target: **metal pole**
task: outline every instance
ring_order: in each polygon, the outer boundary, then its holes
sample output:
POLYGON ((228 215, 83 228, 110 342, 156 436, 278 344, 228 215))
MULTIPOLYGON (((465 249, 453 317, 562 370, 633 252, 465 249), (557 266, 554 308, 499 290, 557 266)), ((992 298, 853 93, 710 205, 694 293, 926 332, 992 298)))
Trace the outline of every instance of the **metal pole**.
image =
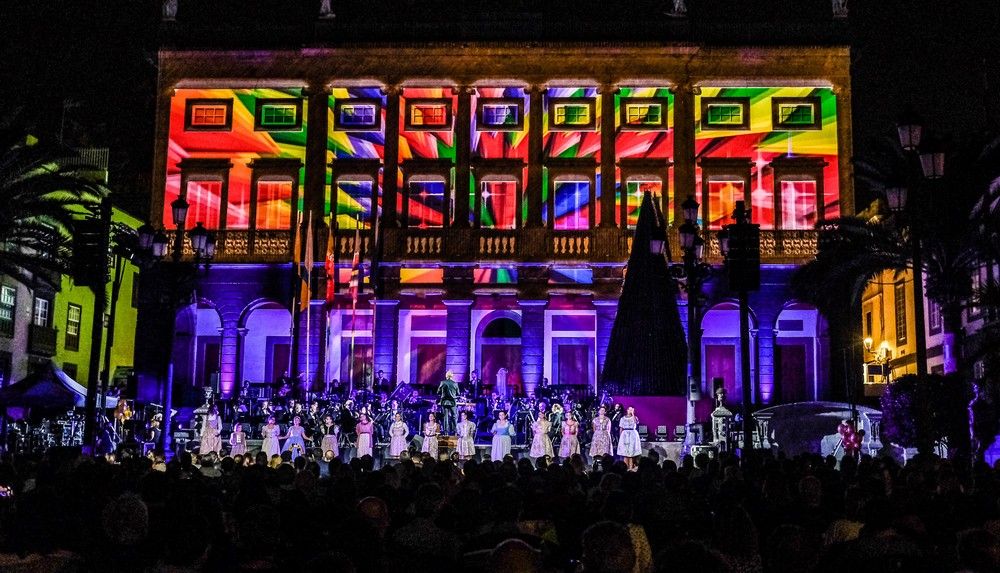
POLYGON ((918 376, 923 377, 927 375, 927 349, 924 302, 924 289, 922 267, 922 249, 920 236, 912 221, 910 227, 912 235, 913 249, 912 255, 913 263, 913 272, 914 314, 916 334, 916 359, 918 376))
POLYGON ((92 277, 93 282, 90 286, 94 296, 94 302, 91 327, 91 346, 88 370, 88 383, 85 404, 84 446, 94 447, 98 388, 100 384, 99 369, 100 371, 105 309, 107 295, 106 290, 107 264, 111 216, 111 203, 110 198, 104 198, 101 203, 99 213, 102 228, 97 255, 99 259, 100 271, 98 276, 92 277))
POLYGON ((749 455, 753 448, 752 440, 751 405, 750 344, 750 334, 749 315, 748 294, 746 290, 740 290, 739 296, 740 341, 741 361, 741 387, 743 418, 742 422, 743 438, 743 446, 741 452, 744 462, 749 459, 749 455))

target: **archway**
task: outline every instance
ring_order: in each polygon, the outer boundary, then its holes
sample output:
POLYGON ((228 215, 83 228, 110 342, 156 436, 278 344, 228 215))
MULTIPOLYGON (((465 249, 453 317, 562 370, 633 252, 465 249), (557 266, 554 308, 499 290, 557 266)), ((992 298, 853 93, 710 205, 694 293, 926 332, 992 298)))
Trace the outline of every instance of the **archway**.
MULTIPOLYGON (((725 389, 728 403, 739 403, 741 399, 741 391, 742 371, 740 357, 740 337, 739 306, 734 302, 723 302, 712 307, 702 317, 702 370, 706 383, 706 390, 713 396, 716 389, 720 387, 725 389)), ((751 365, 751 381, 757 364, 757 351, 755 340, 751 339, 750 357, 751 365)), ((751 310, 750 320, 751 330, 756 329, 756 319, 751 310)))
POLYGON ((288 371, 291 355, 291 338, 290 334, 292 319, 289 309, 275 302, 265 301, 254 305, 245 312, 241 322, 245 333, 243 342, 242 369, 242 379, 254 382, 276 383, 288 371))
POLYGON ((488 315, 480 322, 476 332, 476 363, 480 372, 484 388, 503 394, 507 397, 520 393, 522 389, 521 340, 520 316, 512 311, 497 311, 488 315))
POLYGON ((774 371, 774 403, 791 403, 809 400, 819 400, 821 395, 820 385, 821 377, 817 366, 823 362, 819 353, 823 350, 819 338, 824 329, 823 319, 815 307, 806 303, 793 302, 785 305, 777 317, 775 324, 774 371))
POLYGON ((189 405, 201 403, 203 397, 202 388, 206 386, 212 386, 217 389, 220 369, 221 349, 221 318, 217 310, 211 302, 203 299, 195 303, 179 309, 175 318, 173 346, 171 350, 171 358, 173 366, 174 405, 189 405))

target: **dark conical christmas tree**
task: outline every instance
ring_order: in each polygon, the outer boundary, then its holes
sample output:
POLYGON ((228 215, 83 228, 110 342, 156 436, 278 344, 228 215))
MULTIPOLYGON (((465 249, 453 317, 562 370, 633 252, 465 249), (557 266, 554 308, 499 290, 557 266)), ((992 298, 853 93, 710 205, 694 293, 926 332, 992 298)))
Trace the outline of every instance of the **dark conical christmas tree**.
POLYGON ((649 194, 644 193, 617 311, 601 378, 602 390, 614 395, 686 395, 687 346, 677 304, 678 289, 675 279, 671 276, 664 252, 668 252, 666 228, 662 214, 649 194))

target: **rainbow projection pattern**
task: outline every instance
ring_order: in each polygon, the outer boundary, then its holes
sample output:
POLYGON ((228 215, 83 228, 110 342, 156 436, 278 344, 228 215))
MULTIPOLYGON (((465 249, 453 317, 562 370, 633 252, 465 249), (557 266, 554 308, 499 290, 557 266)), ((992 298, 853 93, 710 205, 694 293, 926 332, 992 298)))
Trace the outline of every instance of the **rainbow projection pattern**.
POLYGON ((517 267, 492 267, 490 268, 477 268, 473 270, 473 280, 474 284, 483 285, 509 285, 517 283, 517 267))
MULTIPOLYGON (((379 87, 351 87, 347 88, 334 88, 328 101, 327 163, 342 159, 384 160, 386 114, 385 109, 386 97, 379 87), (379 130, 359 131, 341 129, 335 122, 337 103, 353 99, 377 100, 381 102, 379 111, 381 117, 379 130)), ((373 186, 377 186, 377 204, 381 206, 382 189, 381 180, 372 182, 369 178, 353 176, 342 176, 335 183, 332 179, 332 172, 327 171, 327 189, 333 189, 334 193, 327 193, 324 213, 330 215, 332 207, 331 196, 336 198, 336 222, 339 229, 370 229, 373 221, 373 186)))
MULTIPOLYGON (((456 153, 453 125, 457 106, 457 97, 451 87, 446 88, 404 88, 400 96, 399 139, 399 159, 401 166, 405 161, 414 159, 449 160, 454 164, 456 153), (448 129, 436 130, 419 130, 407 129, 407 116, 410 112, 408 102, 423 99, 446 99, 450 101, 449 112, 451 120, 448 129)), ((404 189, 403 172, 401 168, 397 174, 400 192, 397 197, 397 211, 403 213, 403 201, 407 200, 408 219, 405 225, 417 228, 429 228, 442 227, 445 222, 445 206, 448 200, 448 190, 452 181, 435 181, 411 180, 409 189, 404 189)))
MULTIPOLYGON (((829 219, 839 216, 839 178, 836 97, 831 88, 798 87, 738 88, 702 87, 694 107, 696 126, 696 158, 748 158, 752 159, 751 184, 752 220, 765 229, 773 229, 775 224, 773 197, 773 173, 768 164, 779 156, 798 157, 820 157, 827 163, 823 173, 825 217, 829 219), (796 131, 775 129, 772 125, 772 101, 773 97, 814 97, 820 100, 820 129, 796 131), (701 99, 710 97, 732 97, 749 98, 749 129, 741 131, 731 130, 703 129, 701 113, 701 99)), ((782 197, 782 213, 783 229, 812 229, 817 221, 816 203, 809 200, 816 195, 816 185, 803 181, 785 181, 781 190, 790 194, 782 197)), ((708 228, 717 228, 728 222, 733 202, 742 197, 742 182, 720 180, 711 182, 709 191, 708 228)), ((697 168, 697 186, 701 188, 702 172, 697 168)))
MULTIPOLYGON (((616 154, 618 159, 638 158, 645 159, 669 159, 673 156, 674 140, 674 96, 668 87, 622 87, 615 98, 616 144, 616 154), (622 107, 629 98, 658 98, 666 101, 666 129, 656 130, 632 130, 622 126, 621 117, 622 107)), ((616 173, 616 224, 621 225, 622 186, 625 186, 626 222, 629 228, 634 228, 637 223, 639 206, 644 192, 649 192, 655 197, 661 196, 664 192, 668 193, 669 202, 665 215, 672 221, 674 200, 672 170, 668 168, 664 170, 662 181, 652 177, 638 176, 630 176, 627 181, 622 181, 620 172, 616 173)))
MULTIPOLYGON (((229 176, 226 221, 220 221, 222 185, 215 181, 198 181, 197 174, 191 174, 195 180, 190 182, 187 197, 189 204, 188 227, 202 221, 206 228, 248 229, 250 225, 251 170, 248 164, 256 158, 294 158, 304 162, 306 133, 307 104, 300 88, 280 89, 186 89, 177 89, 171 103, 166 185, 164 199, 164 227, 173 229, 170 205, 180 194, 180 171, 178 164, 185 159, 229 159, 233 164, 229 176), (256 99, 302 98, 302 127, 293 131, 256 131, 254 114, 256 99), (190 99, 224 99, 233 101, 231 129, 220 131, 185 131, 186 102, 190 99)), ((256 229, 288 230, 291 219, 291 185, 272 182, 259 199, 256 229)), ((300 168, 298 185, 301 190, 303 172, 300 168)))
POLYGON ((486 159, 518 159, 527 160, 528 152, 528 129, 529 103, 523 88, 511 87, 480 87, 474 92, 471 99, 471 143, 472 157, 486 159), (522 101, 522 128, 518 131, 493 131, 483 130, 477 116, 479 98, 495 98, 518 99, 522 101))
MULTIPOLYGON (((543 170, 542 199, 542 218, 545 225, 550 225, 549 200, 550 194, 554 194, 552 202, 555 211, 551 226, 554 230, 561 231, 590 230, 590 209, 594 209, 594 226, 599 225, 601 221, 600 203, 601 191, 601 175, 599 167, 595 166, 594 189, 595 203, 590 205, 590 180, 583 176, 560 176, 550 184, 550 175, 547 168, 543 170)), ((527 203, 522 207, 523 217, 527 218, 527 203)))
POLYGON ((600 151, 600 133, 601 103, 596 87, 552 87, 547 90, 543 102, 543 149, 544 157, 551 158, 596 158, 600 151), (549 102, 553 98, 594 98, 594 127, 583 130, 562 131, 550 129, 549 102))

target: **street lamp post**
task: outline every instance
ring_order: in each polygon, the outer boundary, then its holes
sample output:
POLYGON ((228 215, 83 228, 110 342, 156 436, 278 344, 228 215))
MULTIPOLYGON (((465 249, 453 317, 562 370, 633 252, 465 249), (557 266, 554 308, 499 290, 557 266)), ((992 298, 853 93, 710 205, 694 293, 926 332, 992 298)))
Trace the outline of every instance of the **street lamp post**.
MULTIPOLYGON (((893 185, 885 187, 885 197, 890 210, 899 216, 909 209, 908 225, 911 236, 913 279, 914 316, 916 332, 915 347, 917 374, 922 377, 927 375, 927 348, 924 297, 923 260, 920 221, 915 214, 916 208, 911 200, 919 185, 920 176, 915 175, 916 169, 907 169, 910 190, 906 186, 893 185)), ((926 180, 938 179, 944 175, 944 153, 932 143, 928 144, 924 137, 923 128, 919 117, 911 111, 907 111, 898 119, 897 128, 900 145, 910 158, 915 156, 919 161, 922 178, 926 180)))
POLYGON ((750 214, 743 201, 737 201, 734 212, 736 223, 726 225, 719 238, 721 249, 725 258, 729 288, 738 293, 740 322, 741 377, 743 446, 741 453, 745 461, 753 449, 751 416, 750 335, 748 293, 760 289, 760 226, 750 222, 750 214))
POLYGON ((679 228, 680 243, 683 253, 683 265, 681 271, 687 296, 688 374, 688 384, 686 416, 685 451, 689 451, 693 441, 692 428, 696 421, 695 402, 701 397, 702 385, 700 348, 701 330, 699 313, 704 283, 711 274, 711 266, 703 262, 704 241, 700 234, 700 229, 697 223, 700 205, 691 195, 681 205, 685 221, 679 228))

